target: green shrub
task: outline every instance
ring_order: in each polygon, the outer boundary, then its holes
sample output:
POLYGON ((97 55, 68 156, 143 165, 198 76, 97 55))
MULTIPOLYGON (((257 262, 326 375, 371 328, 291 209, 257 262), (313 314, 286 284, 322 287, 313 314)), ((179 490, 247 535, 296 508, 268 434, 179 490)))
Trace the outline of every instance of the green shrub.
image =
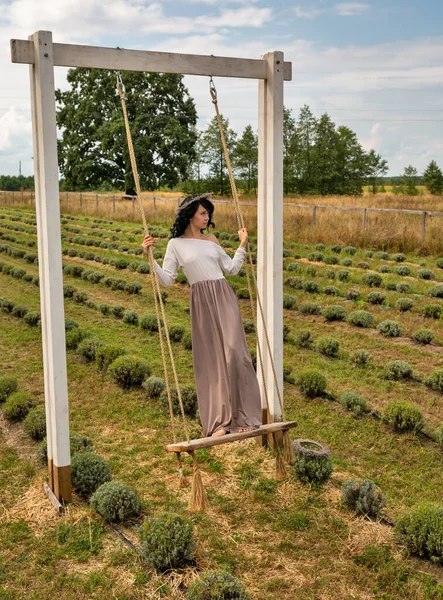
POLYGON ((308 302, 303 302, 299 307, 300 312, 305 315, 317 315, 321 314, 321 308, 320 304, 316 303, 308 302))
POLYGON ((352 259, 348 258, 345 258, 340 261, 340 264, 346 267, 348 267, 352 266, 353 262, 352 259))
POLYGON ((296 297, 292 295, 288 294, 283 294, 283 307, 288 310, 293 308, 295 306, 296 302, 296 297))
POLYGON ((430 505, 419 505, 398 519, 395 525, 395 538, 401 544, 407 547, 411 553, 431 560, 436 563, 443 564, 443 508, 440 506, 430 505))
POLYGON ((41 318, 39 313, 27 313, 24 318, 24 320, 28 326, 35 327, 39 325, 40 321, 41 318))
POLYGON ((356 366, 360 367, 364 367, 367 366, 372 359, 373 357, 367 350, 361 349, 363 350, 358 350, 352 353, 350 357, 351 362, 356 366))
MULTIPOLYGON (((197 414, 198 406, 196 388, 192 385, 188 385, 186 386, 181 386, 180 391, 185 415, 195 418, 197 414)), ((172 406, 174 414, 181 415, 181 412, 178 394, 176 386, 175 385, 170 387, 172 406)), ((165 408, 169 408, 169 404, 167 395, 167 391, 165 388, 160 397, 165 408)))
POLYGON ((330 476, 333 470, 333 464, 329 456, 311 456, 300 454, 296 454, 295 457, 294 468, 296 475, 300 481, 311 484, 316 487, 321 485, 330 478, 330 476))
POLYGON ((319 292, 319 288, 318 284, 314 281, 307 281, 303 283, 303 288, 305 292, 310 293, 317 293, 319 292))
POLYGON ((355 255, 358 249, 352 246, 348 246, 343 249, 344 253, 351 255, 355 255))
POLYGON ((77 351, 83 360, 87 362, 92 362, 96 360, 96 355, 97 349, 103 345, 99 340, 95 339, 85 339, 84 341, 80 342, 77 348, 77 351))
POLYGON ((419 432, 424 428, 425 423, 423 415, 419 407, 404 401, 391 401, 384 408, 382 416, 382 421, 392 427, 397 431, 402 432, 410 431, 419 432))
POLYGON ((192 336, 190 332, 186 332, 183 337, 182 340, 183 345, 185 349, 190 350, 192 350, 192 336))
POLYGON ((443 269, 443 258, 438 258, 436 261, 436 266, 439 268, 443 269))
POLYGON ((367 411, 367 404, 364 398, 359 394, 355 392, 346 392, 340 395, 340 402, 343 407, 347 410, 353 413, 354 416, 359 416, 367 411))
POLYGON ((405 261, 407 257, 402 253, 395 253, 390 256, 390 260, 398 262, 403 262, 405 261))
POLYGON ((301 268, 300 264, 293 262, 286 264, 286 270, 289 271, 293 271, 297 272, 301 270, 301 268))
POLYGON ((327 321, 341 321, 345 319, 347 314, 345 309, 340 305, 331 305, 322 310, 322 314, 327 321))
POLYGON ((386 265, 380 265, 378 269, 379 272, 382 273, 387 273, 391 272, 391 270, 390 266, 386 265))
POLYGON ((407 266, 398 266, 400 267, 395 267, 395 272, 400 276, 407 276, 411 275, 411 269, 407 266))
POLYGON ((362 261, 357 263, 357 267, 361 268, 362 269, 366 269, 364 270, 370 269, 370 264, 365 261, 362 261))
POLYGON ((331 337, 323 336, 318 339, 316 346, 316 350, 321 354, 330 358, 335 358, 339 356, 340 349, 340 345, 339 341, 331 337))
POLYGON ((236 293, 239 298, 244 299, 249 299, 250 297, 249 290, 246 288, 241 288, 237 290, 236 289, 236 293))
POLYGON ((3 312, 10 313, 12 312, 15 306, 15 302, 8 300, 3 300, 1 308, 3 312))
POLYGON ((110 468, 105 459, 90 451, 80 451, 72 458, 71 465, 71 478, 72 484, 75 488, 77 493, 85 498, 89 498, 100 486, 106 482, 112 480, 110 468))
POLYGON ((326 271, 325 269, 324 276, 325 278, 333 280, 336 278, 336 273, 335 271, 331 269, 327 269, 326 271))
POLYGON ((141 292, 142 286, 139 282, 128 282, 125 287, 125 291, 126 291, 130 294, 138 294, 141 292))
POLYGON ((75 302, 80 303, 84 303, 87 301, 88 297, 87 293, 82 291, 75 291, 72 297, 75 302))
POLYGON ((337 287, 333 286, 326 286, 323 291, 327 295, 336 296, 340 294, 340 290, 337 287))
POLYGON ((309 254, 308 254, 307 258, 309 261, 316 262, 321 262, 323 259, 323 254, 320 252, 313 252, 309 254))
POLYGON ((123 317, 125 310, 126 309, 122 306, 120 305, 116 305, 111 308, 111 312, 113 316, 119 319, 120 319, 123 317))
POLYGON ((428 269, 419 269, 417 272, 417 276, 419 279, 428 280, 433 280, 435 279, 435 275, 433 271, 428 269))
POLYGON ((165 381, 161 378, 155 376, 151 376, 142 383, 142 387, 146 392, 148 398, 159 398, 165 389, 166 387, 165 381))
POLYGON ((142 316, 140 320, 139 325, 141 329, 146 330, 153 332, 158 332, 158 323, 156 315, 151 314, 147 314, 142 316))
POLYGON ((148 262, 139 262, 137 266, 137 272, 142 274, 146 274, 150 273, 150 266, 148 262))
POLYGON ((119 270, 125 269, 128 267, 129 263, 129 261, 123 258, 116 258, 118 259, 114 259, 114 266, 119 270))
POLYGON ((370 292, 367 297, 367 301, 372 304, 376 304, 379 305, 383 304, 386 298, 385 294, 384 294, 380 292, 370 292))
POLYGON ((2 407, 4 417, 11 422, 16 422, 21 421, 26 417, 30 410, 36 406, 36 402, 24 392, 16 391, 9 395, 2 407))
POLYGON ((423 308, 423 316, 427 318, 431 318, 438 319, 441 317, 443 310, 442 306, 436 305, 425 305, 423 308))
POLYGON ((443 394, 443 369, 437 369, 424 379, 425 385, 430 388, 443 394))
POLYGON ((107 370, 111 363, 117 358, 126 354, 128 352, 124 348, 114 345, 102 345, 97 348, 95 354, 95 359, 98 369, 102 371, 107 370))
POLYGON ((71 330, 66 333, 66 348, 71 350, 75 350, 81 342, 91 335, 90 332, 84 330, 79 328, 76 328, 71 330))
POLYGON ((302 289, 303 287, 303 281, 301 278, 297 277, 290 277, 285 280, 285 284, 294 289, 302 289))
POLYGON ((443 298, 443 284, 437 284, 439 285, 434 285, 429 288, 428 293, 430 297, 441 298, 443 298))
POLYGON ((294 336, 293 340, 293 344, 299 348, 310 348, 314 340, 314 339, 310 331, 306 330, 299 330, 294 336))
POLYGON ((410 293, 411 291, 411 286, 407 283, 399 283, 395 285, 396 284, 392 283, 392 288, 396 290, 397 292, 402 293, 410 293))
POLYGON ((443 423, 435 430, 434 434, 434 438, 437 443, 443 448, 443 423))
POLYGON ((297 379, 297 382, 302 392, 309 397, 313 398, 321 394, 325 391, 327 386, 327 382, 326 377, 319 372, 315 370, 309 369, 305 369, 300 372, 297 379))
MULTIPOLYGON (((71 433, 70 436, 70 450, 71 458, 79 452, 88 452, 92 451, 93 445, 91 439, 81 434, 71 433)), ((37 458, 42 464, 46 464, 48 459, 47 450, 47 441, 45 437, 39 445, 37 451, 37 458)))
POLYGON ((411 310, 414 306, 414 302, 412 299, 408 298, 399 298, 396 302, 395 306, 399 311, 404 312, 411 310))
POLYGON ((375 256, 375 258, 382 260, 387 260, 389 259, 389 255, 387 252, 381 251, 377 251, 374 256, 375 256))
POLYGON ((383 336, 388 337, 400 337, 402 332, 400 323, 392 320, 386 320, 377 325, 377 329, 383 336))
POLYGON ((246 592, 242 586, 241 582, 230 574, 223 571, 209 571, 204 573, 197 579, 191 583, 187 591, 186 600, 250 600, 251 597, 246 592))
POLYGON ((108 521, 123 521, 130 517, 138 514, 140 510, 140 503, 135 489, 124 483, 116 481, 107 481, 100 486, 93 494, 90 500, 91 506, 108 521))
POLYGON ((366 258, 372 258, 374 254, 374 252, 370 250, 369 251, 365 251, 364 255, 365 255, 366 258))
POLYGON ((65 319, 65 332, 68 332, 74 329, 80 328, 79 327, 79 325, 73 320, 66 318, 65 319))
POLYGON ((0 377, 0 404, 6 401, 10 394, 15 393, 18 389, 18 382, 16 378, 8 376, 0 377))
POLYGON ((325 255, 323 261, 326 264, 330 264, 334 265, 339 263, 339 259, 335 256, 331 255, 325 255))
POLYGON ((412 339, 416 342, 423 345, 430 344, 434 338, 434 334, 431 330, 424 328, 423 328, 416 330, 412 335, 412 339))
POLYGON ((316 266, 308 265, 305 270, 307 275, 310 277, 315 277, 317 272, 316 266))
POLYGON ((46 435, 46 419, 45 406, 37 406, 29 411, 23 422, 23 426, 24 430, 29 436, 35 440, 39 441, 43 439, 46 435))
POLYGON ((193 560, 195 547, 193 525, 191 521, 184 518, 177 514, 167 513, 157 517, 149 518, 144 522, 140 529, 140 552, 143 559, 157 570, 162 571, 184 567, 193 560))
POLYGON ((331 251, 337 253, 337 254, 341 253, 342 247, 340 245, 336 244, 336 245, 331 246, 331 251))
POLYGON ((147 362, 141 359, 134 357, 123 355, 115 359, 109 366, 109 373, 117 384, 124 389, 128 389, 131 387, 141 385, 144 380, 151 374, 151 370, 147 362))
POLYGON ((367 273, 363 275, 362 280, 363 283, 371 287, 379 287, 382 285, 383 279, 381 276, 376 273, 367 273))
POLYGON ((342 269, 337 271, 337 279, 340 281, 348 281, 349 279, 350 271, 345 269, 342 269))
POLYGON ((138 316, 137 312, 130 310, 126 310, 123 314, 123 315, 122 319, 124 323, 136 326, 138 325, 138 316))
POLYGON ((344 504, 358 515, 364 515, 373 518, 377 517, 386 504, 386 499, 371 479, 358 480, 351 480, 346 481, 341 487, 342 495, 341 497, 344 504))
POLYGON ((243 327, 246 334, 253 333, 255 333, 255 326, 253 321, 248 319, 243 319, 243 327))
POLYGON ((347 299, 355 301, 356 300, 361 296, 361 292, 357 289, 353 288, 350 288, 347 292, 346 297, 348 298, 347 299))
POLYGON ((17 318, 22 318, 28 313, 28 309, 26 307, 18 305, 16 305, 11 312, 12 316, 16 317, 17 318))
POLYGON ((181 341, 185 332, 185 328, 180 326, 173 326, 169 328, 169 336, 172 341, 179 342, 181 341))
POLYGON ((385 367, 383 377, 389 380, 399 380, 411 378, 413 374, 412 368, 407 362, 399 360, 394 360, 388 362, 385 367))
POLYGON ((322 243, 317 243, 319 244, 316 244, 315 248, 317 251, 321 251, 325 250, 326 246, 322 243))
POLYGON ((356 326, 366 328, 370 327, 373 322, 374 318, 372 314, 366 311, 362 310, 358 310, 350 313, 347 318, 348 322, 356 326))

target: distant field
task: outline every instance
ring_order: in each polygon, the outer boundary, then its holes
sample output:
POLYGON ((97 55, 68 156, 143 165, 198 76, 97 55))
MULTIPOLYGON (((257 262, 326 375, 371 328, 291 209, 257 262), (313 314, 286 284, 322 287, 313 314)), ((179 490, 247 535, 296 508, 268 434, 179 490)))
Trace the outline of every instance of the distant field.
MULTIPOLYGON (((196 563, 187 569, 158 574, 142 564, 138 555, 113 534, 98 515, 77 497, 60 520, 40 491, 47 471, 35 458, 37 445, 24 434, 21 424, 10 424, 0 416, 0 598, 11 599, 185 599, 188 582, 206 569, 221 568, 240 578, 254 600, 341 600, 348 599, 443 600, 442 568, 406 555, 394 541, 391 525, 354 516, 340 502, 340 484, 352 477, 372 478, 387 497, 386 521, 392 521, 422 501, 441 503, 443 482, 442 450, 433 439, 435 429, 443 422, 443 395, 424 385, 425 377, 443 366, 443 318, 426 317, 428 305, 442 307, 432 288, 443 283, 443 269, 437 266, 437 255, 420 256, 407 252, 403 262, 391 252, 377 255, 370 244, 348 248, 348 238, 318 229, 307 242, 301 220, 286 218, 284 252, 284 294, 296 297, 292 309, 284 309, 286 379, 284 393, 287 418, 299 422, 291 436, 329 444, 334 465, 332 480, 318 490, 300 483, 292 472, 286 480, 275 482, 273 454, 251 440, 198 453, 210 507, 207 514, 192 515, 198 542, 196 563), (369 413, 356 419, 337 402, 344 391, 359 391, 375 415, 381 415, 389 401, 402 399, 419 406, 427 423, 423 435, 395 433, 369 413), (366 329, 344 321, 328 322, 322 314, 304 314, 307 302, 317 304, 319 312, 332 305, 343 307, 347 315, 358 309, 371 313, 374 322, 366 329), (327 395, 308 400, 294 383, 301 368, 315 368, 327 377, 327 395), (393 359, 409 363, 415 377, 397 381, 384 378, 386 364, 393 359), (319 338, 329 336, 340 342, 339 356, 330 359, 317 351, 319 338), (376 327, 386 319, 399 323, 399 337, 385 338, 376 327), (352 353, 365 348, 372 355, 368 367, 354 367, 352 353), (311 348, 297 348, 296 337, 301 330, 310 330, 314 340, 311 348), (411 338, 422 327, 435 335, 431 344, 421 346, 411 338), (367 274, 380 275, 379 285, 369 286, 367 274), (375 291, 384 296, 379 304, 370 303, 375 291), (398 309, 405 297, 411 300, 408 311, 398 309), (327 247, 317 245, 329 235, 327 247)), ((67 351, 71 429, 91 437, 97 452, 109 461, 114 478, 135 486, 142 500, 142 518, 171 510, 187 516, 188 489, 178 489, 176 464, 162 449, 172 438, 168 414, 162 403, 148 399, 141 387, 122 392, 109 377, 72 350, 67 351)), ((149 275, 139 273, 142 230, 136 222, 66 213, 62 217, 63 265, 84 267, 75 277, 65 272, 64 284, 83 294, 65 298, 65 314, 102 343, 123 346, 130 354, 147 359, 155 376, 163 377, 158 336, 111 315, 117 305, 142 315, 155 313, 149 275), (128 264, 119 270, 111 263, 120 257, 128 264), (140 283, 140 293, 129 293, 129 283, 140 283)), ((38 312, 35 216, 31 208, 0 207, 0 282, 3 307, 6 300, 38 312)), ((0 312, 1 375, 16 375, 22 389, 42 403, 44 399, 40 329, 29 325, 3 308, 0 312)), ((185 282, 169 287, 166 305, 169 326, 178 325, 189 331, 188 287, 185 282)), ((192 355, 180 341, 173 344, 182 384, 193 384, 192 355)), ((168 240, 165 222, 173 213, 165 204, 153 230, 160 263, 168 240)), ((235 233, 236 228, 222 205, 217 207, 217 232, 235 233)), ((120 528, 137 546, 137 520, 120 528)), ((247 286, 244 273, 228 279, 238 293, 247 286)), ((239 299, 244 320, 251 318, 249 300, 239 299)), ((238 243, 231 238, 223 242, 227 252, 232 252, 238 243)), ((189 420, 194 438, 201 434, 198 422, 189 420)), ((251 352, 255 349, 255 334, 246 334, 251 352)), ((367 197, 340 202, 365 202, 367 197)), ((186 459, 186 473, 191 474, 191 463, 186 459)))

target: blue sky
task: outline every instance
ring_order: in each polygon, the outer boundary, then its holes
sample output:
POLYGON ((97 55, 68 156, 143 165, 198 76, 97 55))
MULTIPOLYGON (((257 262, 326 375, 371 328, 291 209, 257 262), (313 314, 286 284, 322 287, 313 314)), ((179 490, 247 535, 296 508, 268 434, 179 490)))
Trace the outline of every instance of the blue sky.
MULTIPOLYGON (((25 39, 36 30, 51 30, 55 42, 72 43, 176 52, 257 58, 270 50, 283 50, 286 60, 293 62, 293 81, 285 83, 285 104, 296 118, 303 104, 308 104, 316 117, 327 111, 337 125, 343 124, 353 129, 366 149, 374 148, 388 161, 390 174, 401 174, 410 163, 421 173, 432 159, 443 168, 443 2, 435 0, 362 0, 358 2, 340 2, 329 0, 300 0, 293 2, 274 0, 167 0, 160 2, 145 0, 44 0, 0 0, 0 69, 3 84, 0 90, 0 174, 17 174, 20 160, 23 175, 33 171, 28 69, 25 65, 14 65, 10 62, 9 43, 10 38, 25 39)), ((257 83, 253 81, 222 79, 216 81, 221 109, 233 128, 240 133, 248 123, 257 128, 257 83)), ((204 128, 214 114, 208 93, 208 81, 204 78, 186 77, 185 81, 196 102, 200 127, 204 128)), ((56 86, 66 88, 66 69, 56 69, 56 86)))

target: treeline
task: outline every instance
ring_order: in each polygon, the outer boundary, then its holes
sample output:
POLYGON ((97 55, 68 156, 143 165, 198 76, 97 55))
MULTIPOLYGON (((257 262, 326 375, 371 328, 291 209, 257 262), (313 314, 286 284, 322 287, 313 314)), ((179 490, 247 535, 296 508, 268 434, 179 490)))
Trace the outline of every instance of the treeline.
POLYGON ((2 175, 0 177, 0 190, 5 191, 27 191, 34 190, 34 176, 29 176, 27 177, 22 175, 18 176, 2 175))

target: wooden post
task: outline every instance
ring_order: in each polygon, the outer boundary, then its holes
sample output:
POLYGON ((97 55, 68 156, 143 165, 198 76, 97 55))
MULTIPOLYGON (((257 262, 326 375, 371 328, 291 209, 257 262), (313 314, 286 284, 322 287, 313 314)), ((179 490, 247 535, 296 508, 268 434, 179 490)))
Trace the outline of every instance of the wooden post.
POLYGON ((133 195, 131 199, 132 201, 132 214, 134 218, 135 212, 135 198, 133 195))
POLYGON ((154 221, 156 217, 156 198, 154 195, 153 200, 153 207, 154 205, 153 213, 154 221))
POLYGON ((96 213, 98 210, 98 194, 96 194, 96 213))
MULTIPOLYGON (((257 217, 258 227, 257 285, 262 304, 279 390, 283 388, 283 243, 283 52, 269 52, 261 57, 267 62, 266 79, 259 81, 259 163, 257 217)), ((267 387, 270 416, 265 422, 280 421, 282 416, 264 332, 264 325, 257 305, 257 330, 258 342, 262 350, 264 377, 267 387)), ((262 409, 266 410, 261 368, 257 357, 257 374, 262 397, 262 409)))
POLYGON ((68 196, 69 192, 66 192, 65 195, 66 209, 68 209, 68 196))
POLYGON ((421 243, 424 244, 425 243, 426 235, 426 218, 427 214, 426 211, 423 211, 422 214, 422 224, 421 239, 421 243))
POLYGON ((314 206, 313 208, 312 221, 314 228, 316 225, 316 216, 317 206, 314 206))
POLYGON ((80 192, 80 208, 82 208, 82 192, 80 192))
POLYGON ((367 213, 366 208, 363 208, 362 215, 362 222, 363 232, 365 232, 366 226, 366 217, 367 213))
POLYGON ((7 202, 7 193, 5 189, 3 193, 4 201, 5 206, 7 202))
POLYGON ((24 204, 24 201, 23 190, 21 190, 21 203, 24 204))
POLYGON ((12 192, 12 204, 14 204, 14 189, 12 192))
POLYGON ((113 214, 115 214, 115 193, 113 196, 113 214))
POLYGON ((69 422, 65 338, 60 218, 55 101, 52 35, 41 30, 29 38, 33 41, 35 62, 30 65, 31 95, 34 152, 37 227, 43 352, 49 481, 49 486, 59 500, 71 501, 69 422))

